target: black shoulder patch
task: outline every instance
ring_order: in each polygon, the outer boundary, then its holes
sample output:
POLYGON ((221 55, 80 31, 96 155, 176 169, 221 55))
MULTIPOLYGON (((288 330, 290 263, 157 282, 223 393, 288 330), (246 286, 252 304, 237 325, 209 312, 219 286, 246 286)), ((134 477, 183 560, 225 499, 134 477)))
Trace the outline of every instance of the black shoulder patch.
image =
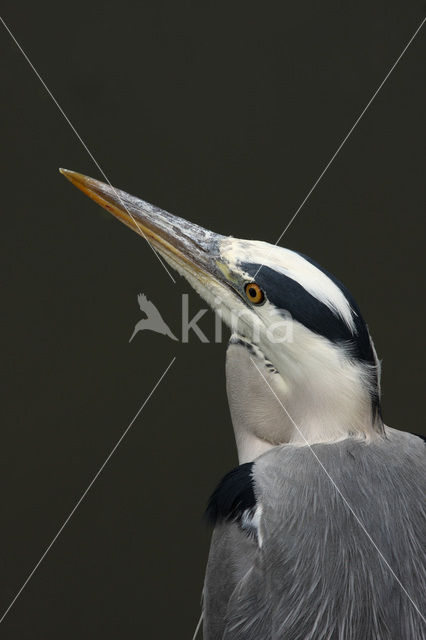
POLYGON ((207 520, 210 524, 214 525, 222 521, 235 521, 241 524, 244 513, 252 510, 256 505, 256 500, 254 492, 254 485, 252 473, 253 462, 249 462, 238 466, 226 474, 217 487, 209 499, 205 514, 207 520))

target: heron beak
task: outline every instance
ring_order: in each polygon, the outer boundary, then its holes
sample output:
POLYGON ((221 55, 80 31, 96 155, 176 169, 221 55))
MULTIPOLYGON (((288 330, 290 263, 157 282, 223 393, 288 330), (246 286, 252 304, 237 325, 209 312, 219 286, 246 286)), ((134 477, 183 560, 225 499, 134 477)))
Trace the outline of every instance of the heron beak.
POLYGON ((107 210, 118 219, 144 238, 176 269, 181 273, 195 277, 206 285, 214 276, 214 280, 223 280, 223 273, 216 263, 219 259, 219 242, 222 237, 182 218, 175 216, 121 190, 115 188, 110 185, 76 172, 60 168, 61 173, 75 186, 97 203, 107 210))

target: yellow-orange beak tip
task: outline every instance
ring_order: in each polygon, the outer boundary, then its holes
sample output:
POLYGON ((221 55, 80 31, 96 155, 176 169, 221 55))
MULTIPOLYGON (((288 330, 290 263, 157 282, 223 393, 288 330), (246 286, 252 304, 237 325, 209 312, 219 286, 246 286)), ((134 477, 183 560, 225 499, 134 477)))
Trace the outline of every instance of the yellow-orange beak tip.
POLYGON ((157 251, 167 260, 172 260, 175 267, 176 263, 183 264, 194 273, 211 273, 216 272, 215 259, 217 255, 220 236, 185 220, 160 209, 111 185, 71 170, 60 168, 59 172, 81 191, 91 199, 108 211, 127 226, 150 242, 157 251))

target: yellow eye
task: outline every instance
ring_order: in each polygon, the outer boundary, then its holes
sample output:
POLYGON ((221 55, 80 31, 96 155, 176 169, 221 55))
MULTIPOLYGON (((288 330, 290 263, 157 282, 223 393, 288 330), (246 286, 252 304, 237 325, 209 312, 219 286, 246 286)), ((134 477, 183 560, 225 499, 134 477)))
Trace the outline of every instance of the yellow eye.
POLYGON ((245 291, 246 295, 250 302, 254 304, 261 304, 264 300, 264 293, 257 284, 253 282, 254 283, 249 283, 245 285, 245 291))

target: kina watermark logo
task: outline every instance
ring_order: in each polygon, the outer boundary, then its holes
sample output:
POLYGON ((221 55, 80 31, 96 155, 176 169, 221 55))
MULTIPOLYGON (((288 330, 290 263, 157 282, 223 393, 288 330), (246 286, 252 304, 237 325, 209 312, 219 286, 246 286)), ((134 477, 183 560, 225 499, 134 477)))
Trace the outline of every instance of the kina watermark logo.
MULTIPOLYGON (((221 300, 217 299, 214 303, 216 312, 214 318, 214 337, 211 341, 198 324, 202 317, 210 310, 205 308, 199 310, 190 319, 189 302, 189 294, 182 294, 181 315, 181 338, 177 337, 163 317, 156 305, 141 292, 137 297, 138 304, 143 316, 135 325, 128 342, 132 342, 137 334, 146 330, 158 333, 167 337, 174 341, 188 343, 191 330, 202 343, 222 343, 222 319, 221 300)), ((249 309, 243 307, 237 311, 227 314, 229 321, 231 333, 240 333, 239 329, 243 328, 244 335, 249 335, 255 342, 259 341, 262 330, 269 342, 278 344, 286 342, 293 342, 293 319, 290 313, 282 310, 269 322, 266 328, 258 316, 249 309)))
POLYGON ((144 330, 150 330, 167 336, 173 340, 177 341, 178 339, 173 333, 170 328, 163 319, 157 307, 141 292, 137 297, 140 309, 146 317, 138 321, 135 326, 132 334, 129 340, 130 343, 137 333, 144 330))
MULTIPOLYGON (((137 297, 139 307, 144 316, 135 325, 129 341, 130 343, 138 333, 146 330, 155 332, 166 336, 175 341, 179 340, 164 319, 156 305, 141 292, 137 297)), ((188 344, 190 332, 193 331, 200 341, 206 343, 211 342, 204 332, 197 324, 203 316, 208 313, 209 309, 200 309, 190 320, 189 313, 189 294, 182 294, 182 301, 181 310, 182 316, 181 337, 180 341, 188 344)), ((222 342, 222 324, 220 314, 215 315, 214 342, 222 342)))

